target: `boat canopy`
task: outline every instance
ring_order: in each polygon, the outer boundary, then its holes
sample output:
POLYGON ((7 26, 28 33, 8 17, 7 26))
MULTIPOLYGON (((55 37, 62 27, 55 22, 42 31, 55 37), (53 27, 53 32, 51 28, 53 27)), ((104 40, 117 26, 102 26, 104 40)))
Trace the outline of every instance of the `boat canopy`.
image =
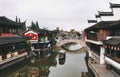
POLYGON ((65 51, 64 50, 60 50, 59 53, 65 53, 65 51))

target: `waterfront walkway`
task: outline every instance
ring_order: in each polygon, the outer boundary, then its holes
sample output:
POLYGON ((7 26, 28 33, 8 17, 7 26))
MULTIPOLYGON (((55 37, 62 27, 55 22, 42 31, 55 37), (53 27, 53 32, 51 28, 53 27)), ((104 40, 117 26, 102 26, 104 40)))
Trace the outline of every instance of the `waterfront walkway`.
POLYGON ((85 41, 83 41, 80 39, 63 39, 65 40, 61 40, 57 42, 56 46, 61 46, 66 43, 75 42, 73 43, 81 44, 84 48, 86 46, 85 41))
POLYGON ((94 73, 96 77, 120 77, 120 76, 113 71, 112 70, 108 70, 106 69, 106 65, 102 64, 98 64, 92 63, 89 59, 88 64, 89 66, 94 73))

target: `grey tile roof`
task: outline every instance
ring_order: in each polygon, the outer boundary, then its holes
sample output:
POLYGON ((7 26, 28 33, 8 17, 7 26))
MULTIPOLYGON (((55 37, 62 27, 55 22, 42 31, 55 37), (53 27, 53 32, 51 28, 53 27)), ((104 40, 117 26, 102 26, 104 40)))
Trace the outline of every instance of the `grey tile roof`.
POLYGON ((9 19, 8 18, 4 16, 0 16, 0 26, 11 26, 18 27, 24 24, 24 22, 22 23, 18 23, 9 19))
POLYGON ((103 42, 103 43, 107 45, 120 46, 120 37, 114 37, 112 38, 107 40, 103 42))
POLYGON ((0 37, 0 44, 9 44, 14 43, 21 42, 25 41, 29 39, 29 37, 19 36, 16 36, 12 37, 0 37))
POLYGON ((110 28, 112 26, 109 24, 112 24, 116 22, 119 22, 117 21, 101 21, 85 29, 85 31, 90 30, 105 29, 110 28))

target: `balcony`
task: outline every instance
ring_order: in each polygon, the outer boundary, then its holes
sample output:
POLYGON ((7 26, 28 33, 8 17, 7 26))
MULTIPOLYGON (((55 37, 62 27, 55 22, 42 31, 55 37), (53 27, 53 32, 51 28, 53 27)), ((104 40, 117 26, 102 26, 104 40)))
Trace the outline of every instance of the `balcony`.
POLYGON ((9 54, 0 55, 0 65, 8 62, 16 59, 24 56, 28 54, 27 53, 25 49, 21 49, 18 53, 18 51, 12 52, 7 53, 9 54))
POLYGON ((97 34, 93 33, 89 33, 88 35, 87 33, 87 39, 95 41, 99 41, 98 38, 97 34))
POLYGON ((108 64, 109 63, 116 68, 120 70, 120 58, 109 56, 111 55, 105 54, 105 60, 108 64))
POLYGON ((120 58, 116 57, 113 57, 107 54, 105 54, 105 56, 115 61, 120 64, 120 58))
POLYGON ((101 29, 99 30, 91 30, 86 32, 87 36, 87 40, 88 39, 96 41, 101 41, 106 40, 106 37, 109 36, 113 35, 114 33, 110 31, 112 30, 101 29))

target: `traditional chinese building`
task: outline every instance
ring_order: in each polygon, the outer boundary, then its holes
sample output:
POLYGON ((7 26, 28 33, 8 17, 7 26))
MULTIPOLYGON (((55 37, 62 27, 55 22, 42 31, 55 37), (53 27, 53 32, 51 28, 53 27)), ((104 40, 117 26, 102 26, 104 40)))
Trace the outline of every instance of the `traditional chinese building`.
POLYGON ((111 69, 118 73, 120 76, 120 28, 119 24, 120 26, 120 21, 118 21, 116 22, 110 25, 112 26, 110 28, 112 32, 112 35, 110 39, 104 41, 103 43, 104 49, 105 47, 105 52, 104 56, 106 57, 104 57, 105 61, 106 66, 107 64, 108 69, 111 69))
POLYGON ((19 34, 23 34, 19 32, 23 30, 21 29, 24 25, 25 27, 25 23, 18 23, 7 18, 8 17, 3 16, 1 17, 0 18, 0 69, 2 69, 8 66, 24 59, 27 54, 26 47, 26 41, 29 39, 19 34))
POLYGON ((90 48, 90 53, 91 51, 90 56, 95 59, 96 59, 97 62, 101 64, 104 64, 104 59, 103 61, 104 55, 104 49, 102 45, 103 45, 103 41, 107 39, 107 37, 112 35, 111 32, 111 30, 108 30, 110 24, 114 23, 116 21, 102 21, 92 26, 85 29, 86 35, 86 42, 89 48, 90 48))
POLYGON ((31 40, 30 40, 32 44, 32 50, 36 53, 43 54, 44 55, 48 55, 52 49, 55 44, 56 44, 55 39, 56 33, 55 35, 56 32, 43 29, 35 30, 37 31, 30 29, 29 30, 25 32, 25 36, 32 36, 31 40))
POLYGON ((95 63, 101 64, 105 64, 110 66, 114 69, 115 69, 114 71, 118 73, 120 73, 120 64, 119 60, 118 60, 114 58, 113 59, 113 54, 115 58, 116 57, 119 57, 120 54, 119 53, 120 49, 119 51, 119 44, 120 38, 119 40, 120 34, 120 30, 119 21, 102 21, 98 22, 97 24, 95 24, 92 26, 85 29, 86 35, 86 43, 89 48, 88 53, 89 51, 89 57, 95 61, 95 63), (115 54, 116 54, 118 55, 115 56, 115 54))

